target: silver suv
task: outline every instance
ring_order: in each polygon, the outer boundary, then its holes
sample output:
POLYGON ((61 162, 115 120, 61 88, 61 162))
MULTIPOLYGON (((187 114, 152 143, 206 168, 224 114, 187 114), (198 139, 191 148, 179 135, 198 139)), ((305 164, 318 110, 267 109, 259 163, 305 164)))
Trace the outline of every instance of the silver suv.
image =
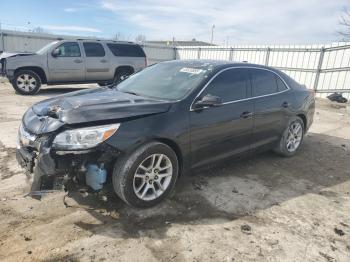
POLYGON ((55 41, 47 45, 35 53, 31 54, 14 54, 0 60, 2 72, 9 80, 17 92, 23 95, 31 95, 36 93, 40 88, 41 84, 49 84, 96 83, 100 85, 107 85, 117 83, 127 76, 142 69, 147 66, 147 61, 146 56, 143 50, 139 45, 129 42, 112 41, 102 40, 86 40, 78 39, 74 41, 70 40, 55 41))

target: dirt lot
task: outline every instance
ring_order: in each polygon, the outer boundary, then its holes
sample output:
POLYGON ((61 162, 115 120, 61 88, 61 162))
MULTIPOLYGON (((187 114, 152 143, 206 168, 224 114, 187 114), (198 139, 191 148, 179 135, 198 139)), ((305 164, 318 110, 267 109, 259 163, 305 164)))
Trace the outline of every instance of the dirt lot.
POLYGON ((325 100, 318 100, 314 124, 309 132, 299 153, 294 158, 281 158, 271 153, 265 153, 251 158, 224 164, 197 171, 192 176, 181 179, 173 196, 158 207, 145 210, 137 210, 126 206, 112 195, 107 203, 94 196, 84 197, 77 193, 65 199, 70 207, 66 207, 63 202, 64 193, 50 194, 40 202, 24 196, 28 186, 28 180, 15 161, 15 149, 16 133, 22 114, 34 102, 73 90, 67 87, 44 89, 35 97, 16 96, 8 83, 0 83, 0 261, 7 261, 285 261, 350 261, 350 113, 343 109, 335 109, 325 100))

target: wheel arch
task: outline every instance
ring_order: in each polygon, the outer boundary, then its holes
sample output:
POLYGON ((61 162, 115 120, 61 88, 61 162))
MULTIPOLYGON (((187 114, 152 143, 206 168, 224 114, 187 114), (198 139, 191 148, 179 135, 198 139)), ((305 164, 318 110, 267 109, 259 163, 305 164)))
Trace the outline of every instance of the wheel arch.
POLYGON ((47 83, 47 79, 45 71, 40 67, 38 66, 23 66, 25 67, 20 67, 16 69, 14 73, 16 74, 18 71, 23 70, 30 70, 36 73, 40 78, 42 84, 46 84, 47 83))
POLYGON ((301 113, 296 116, 300 117, 302 119, 304 126, 305 130, 307 127, 307 119, 305 115, 306 114, 301 113))
POLYGON ((153 141, 162 143, 170 147, 175 153, 177 157, 179 165, 179 176, 181 176, 184 166, 183 168, 184 161, 183 160, 183 155, 180 146, 174 141, 170 139, 166 138, 156 138, 147 142, 151 142, 153 141))
POLYGON ((114 74, 115 76, 118 72, 125 71, 130 72, 128 73, 132 74, 136 71, 135 70, 132 66, 128 65, 121 65, 123 66, 118 66, 115 70, 114 74))

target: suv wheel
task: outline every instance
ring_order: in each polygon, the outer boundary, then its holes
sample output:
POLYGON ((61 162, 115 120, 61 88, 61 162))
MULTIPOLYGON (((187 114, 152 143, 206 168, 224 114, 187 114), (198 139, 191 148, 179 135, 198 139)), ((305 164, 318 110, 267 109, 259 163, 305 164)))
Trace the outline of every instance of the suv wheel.
POLYGON ((13 87, 19 94, 24 95, 33 95, 39 91, 41 85, 41 81, 39 76, 34 71, 28 70, 19 70, 19 71, 15 73, 14 78, 12 81, 12 85, 13 87))
POLYGON ((119 83, 124 80, 124 79, 132 74, 132 72, 128 70, 123 70, 116 72, 116 73, 113 80, 113 84, 115 85, 119 83))
POLYGON ((168 146, 162 143, 156 142, 152 142, 137 149, 128 156, 116 163, 113 173, 113 184, 116 194, 129 205, 137 207, 150 207, 159 203, 170 194, 174 187, 178 176, 178 160, 174 151, 168 146))
POLYGON ((278 145, 275 149, 274 151, 280 155, 285 156, 292 156, 296 153, 300 146, 303 140, 305 129, 304 123, 300 117, 294 117, 292 118, 291 118, 287 127, 282 136, 280 141, 278 145))

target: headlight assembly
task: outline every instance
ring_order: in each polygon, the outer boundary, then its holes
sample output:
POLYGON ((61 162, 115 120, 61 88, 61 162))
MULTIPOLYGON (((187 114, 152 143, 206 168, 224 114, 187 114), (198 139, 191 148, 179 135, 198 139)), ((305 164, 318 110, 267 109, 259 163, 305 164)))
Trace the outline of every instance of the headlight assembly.
POLYGON ((55 149, 68 150, 76 150, 93 148, 94 147, 106 140, 114 134, 119 128, 120 124, 113 124, 111 125, 96 126, 83 128, 68 130, 58 134, 55 138, 53 142, 53 146, 55 149))

